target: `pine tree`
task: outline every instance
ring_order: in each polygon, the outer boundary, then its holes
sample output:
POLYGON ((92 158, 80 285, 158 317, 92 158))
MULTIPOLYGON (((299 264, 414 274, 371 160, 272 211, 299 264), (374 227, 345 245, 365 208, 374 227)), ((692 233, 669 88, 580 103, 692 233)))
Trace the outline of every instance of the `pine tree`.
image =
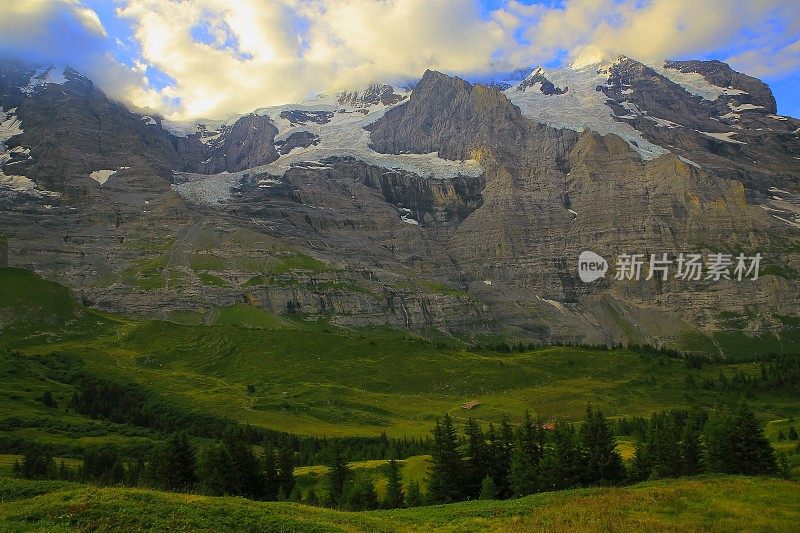
POLYGON ((649 478, 652 471, 653 465, 649 451, 649 447, 648 443, 649 435, 647 434, 635 442, 634 456, 630 466, 629 479, 634 482, 643 481, 649 478))
POLYGON ((193 490, 196 482, 196 470, 195 455, 187 436, 181 432, 171 434, 166 444, 166 448, 164 454, 165 469, 163 472, 163 486, 169 490, 176 491, 189 491, 193 490))
POLYGON ((693 412, 686 419, 682 433, 681 440, 681 471, 682 475, 694 475, 700 473, 703 469, 702 459, 703 455, 701 440, 701 423, 697 414, 693 412))
POLYGON ((59 467, 58 476, 57 476, 59 480, 72 480, 72 472, 68 468, 64 460, 61 460, 59 467))
POLYGON ((220 495, 235 494, 235 490, 233 486, 233 463, 227 448, 221 441, 213 441, 201 449, 198 458, 198 469, 199 487, 202 493, 213 495, 220 495))
POLYGON ((714 472, 754 475, 761 474, 772 474, 776 472, 777 466, 773 450, 756 419, 754 414, 745 404, 741 404, 734 413, 720 412, 710 419, 704 430, 706 447, 705 461, 709 471, 714 472))
POLYGON ((572 424, 565 422, 557 422, 553 432, 553 445, 550 451, 545 453, 546 465, 542 466, 544 477, 548 480, 544 488, 557 490, 577 487, 581 485, 583 468, 583 457, 575 428, 572 424))
POLYGON ((294 487, 291 492, 288 498, 288 501, 296 503, 301 503, 302 501, 302 494, 298 487, 294 487))
POLYGON ((386 489, 386 494, 383 507, 391 509, 404 507, 405 504, 402 486, 402 478, 399 466, 396 460, 393 458, 388 461, 388 475, 386 489))
POLYGON ((288 445, 281 449, 279 453, 278 478, 279 490, 283 492, 283 494, 291 496, 295 488, 294 467, 294 452, 288 445))
POLYGON ((51 479, 55 473, 55 465, 51 452, 38 444, 31 444, 26 447, 21 464, 15 469, 18 476, 29 479, 51 479))
POLYGON ((248 441, 246 433, 243 428, 232 427, 226 433, 223 440, 231 460, 232 468, 229 490, 231 494, 256 499, 263 493, 263 479, 261 474, 259 461, 248 441))
POLYGON ((280 483, 275 449, 270 444, 265 444, 263 449, 261 461, 264 480, 263 485, 264 489, 263 494, 264 499, 268 501, 273 501, 277 500, 280 489, 280 483))
POLYGON ((458 501, 463 497, 463 461, 458 449, 457 435, 451 418, 446 413, 441 420, 437 420, 433 432, 432 463, 428 485, 429 494, 432 501, 440 503, 448 503, 458 501))
POLYGON ((783 453, 778 454, 776 462, 777 466, 777 474, 781 477, 788 480, 792 478, 792 472, 786 454, 782 452, 783 453))
POLYGON ((497 493, 496 488, 494 482, 490 476, 486 475, 482 481, 481 485, 481 489, 479 497, 480 500, 492 500, 497 498, 497 493))
POLYGON ((539 465, 542 453, 540 430, 538 426, 534 424, 528 411, 525 411, 522 424, 518 427, 515 438, 515 445, 513 450, 509 478, 511 489, 514 496, 519 497, 531 494, 537 491, 539 484, 539 465))
POLYGON ((42 401, 45 406, 51 408, 57 408, 58 406, 57 402, 53 397, 51 391, 46 391, 42 397, 42 401))
POLYGON ((513 449, 514 436, 512 428, 508 421, 507 417, 503 415, 499 428, 497 430, 490 425, 488 433, 488 473, 492 478, 494 482, 498 498, 506 498, 510 496, 511 492, 509 482, 509 474, 513 449))
POLYGON ((788 439, 794 441, 798 440, 798 433, 795 427, 791 425, 788 431, 788 439))
POLYGON ((411 481, 408 485, 405 498, 406 503, 407 507, 417 507, 423 505, 424 503, 423 497, 418 483, 415 481, 411 481))
POLYGON ((746 404, 741 404, 735 414, 735 432, 739 445, 739 451, 734 460, 742 466, 740 472, 748 475, 759 474, 773 474, 777 472, 777 464, 773 449, 765 435, 761 426, 758 422, 754 413, 746 404))
POLYGON ((623 480, 626 474, 622 460, 616 449, 616 442, 608 424, 601 411, 593 411, 589 405, 586 411, 586 417, 580 429, 580 438, 585 458, 584 480, 590 484, 616 484, 623 480))
POLYGON ((373 480, 367 475, 359 475, 347 483, 342 497, 344 508, 354 511, 361 511, 377 509, 379 504, 373 480))
POLYGON ((675 416, 670 412, 660 412, 653 415, 650 422, 649 435, 649 445, 651 457, 651 471, 649 477, 655 479, 667 477, 679 477, 681 469, 680 437, 675 416))
POLYGON ((329 505, 333 507, 339 507, 343 504, 342 499, 346 484, 350 478, 351 473, 338 445, 333 444, 331 451, 328 476, 329 492, 328 490, 329 505))
POLYGON ((487 456, 487 446, 486 439, 478 424, 471 418, 469 418, 465 427, 465 434, 467 438, 467 460, 465 476, 466 480, 466 488, 467 496, 473 499, 478 497, 481 489, 482 481, 488 473, 488 467, 489 459, 487 456))

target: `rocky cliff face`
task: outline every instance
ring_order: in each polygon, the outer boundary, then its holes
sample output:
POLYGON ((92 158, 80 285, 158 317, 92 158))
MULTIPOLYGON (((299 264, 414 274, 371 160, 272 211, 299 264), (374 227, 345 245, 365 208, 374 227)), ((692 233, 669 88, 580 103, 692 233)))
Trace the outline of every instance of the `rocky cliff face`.
POLYGON ((789 117, 777 116, 774 97, 768 87, 758 80, 732 71, 728 66, 717 61, 666 62, 661 72, 629 58, 623 58, 608 68, 608 83, 600 88, 609 98, 609 103, 620 121, 630 123, 652 143, 663 146, 720 175, 743 182, 754 194, 769 187, 796 187, 798 183, 798 161, 795 156, 800 149, 800 137, 795 132, 800 126, 800 121, 789 117), (699 86, 681 85, 667 76, 699 86))
POLYGON ((172 136, 171 139, 180 162, 174 170, 206 174, 215 174, 223 172, 236 172, 270 163, 278 159, 279 155, 274 139, 278 131, 268 117, 251 114, 237 119, 232 125, 222 124, 216 131, 211 131, 205 126, 198 132, 182 137, 172 136))
POLYGON ((409 96, 383 85, 298 106, 268 109, 222 122, 207 121, 180 127, 133 113, 108 100, 90 81, 70 70, 61 76, 19 65, 4 65, 0 82, 2 172, 20 177, 0 182, 0 232, 7 240, 8 264, 31 268, 71 285, 88 305, 142 316, 183 317, 188 310, 212 319, 215 307, 244 302, 282 314, 291 313, 350 326, 385 325, 424 331, 432 327, 456 335, 499 333, 529 340, 579 342, 655 342, 681 346, 685 337, 729 328, 728 318, 736 315, 738 330, 782 332, 791 326, 782 317, 796 315, 800 261, 796 243, 800 209, 798 120, 777 115, 768 87, 717 62, 670 62, 658 67, 623 58, 574 73, 547 72, 523 88, 508 83, 504 91, 428 70, 409 96), (610 259, 619 253, 762 252, 768 265, 759 280, 746 283, 666 280, 581 282, 577 275, 577 256, 590 249, 610 259), (593 109, 595 116, 566 116, 556 128, 556 110, 593 109), (602 134, 573 124, 584 119, 599 130, 619 132, 602 134), (644 143, 660 148, 642 157, 644 143))

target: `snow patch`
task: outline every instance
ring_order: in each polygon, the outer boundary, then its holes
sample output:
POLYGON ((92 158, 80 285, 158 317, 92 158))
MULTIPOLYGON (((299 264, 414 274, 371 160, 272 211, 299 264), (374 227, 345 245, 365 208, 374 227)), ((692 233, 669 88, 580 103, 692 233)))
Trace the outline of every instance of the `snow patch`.
MULTIPOLYGON (((193 202, 212 205, 224 203, 231 198, 233 189, 240 186, 245 172, 230 173, 226 172, 214 175, 190 173, 174 173, 175 178, 180 182, 171 184, 171 188, 184 198, 193 202)), ((248 170, 248 174, 253 171, 248 170)))
POLYGON ((6 111, 0 106, 0 191, 8 191, 30 195, 39 198, 57 198, 61 194, 44 190, 39 190, 35 182, 27 177, 19 175, 7 175, 4 171, 5 166, 19 162, 8 163, 13 157, 21 155, 31 157, 29 148, 19 146, 9 149, 5 143, 10 139, 24 132, 23 131, 21 122, 15 114, 16 108, 12 108, 6 111))
POLYGON ((211 145, 220 138, 223 132, 221 131, 202 131, 199 141, 203 144, 207 146, 211 145))
MULTIPOLYGON (((647 161, 669 152, 665 149, 646 140, 641 133, 628 123, 617 120, 611 108, 606 104, 607 98, 604 93, 595 89, 607 83, 608 75, 601 69, 579 68, 581 69, 549 69, 548 78, 555 86, 571 88, 568 92, 556 98, 550 97, 538 91, 518 91, 512 88, 503 92, 511 102, 519 107, 524 116, 538 122, 555 128, 570 129, 575 131, 592 130, 604 135, 612 133, 622 138, 647 161)), ((631 110, 635 107, 631 102, 625 109, 631 110)), ((637 118, 633 115, 626 115, 628 119, 637 118)))
POLYGON ((771 192, 775 193, 788 194, 792 194, 787 191, 774 187, 770 187, 768 190, 771 192))
POLYGON ((21 121, 15 116, 16 108, 12 108, 6 111, 0 106, 0 143, 4 143, 11 138, 24 132, 23 131, 21 121))
POLYGON ((6 175, 0 171, 0 189, 7 189, 16 192, 29 192, 35 190, 36 186, 35 182, 24 176, 10 175, 6 175))
POLYGON ((772 114, 768 114, 767 116, 772 119, 782 121, 786 121, 789 119, 785 116, 781 116, 772 114))
POLYGON ((695 167, 699 169, 702 168, 700 165, 693 161, 689 159, 682 156, 678 156, 681 161, 695 167))
POLYGON ((244 115, 233 115, 223 120, 198 119, 191 121, 172 121, 166 119, 162 120, 162 126, 165 130, 174 135, 180 137, 186 137, 204 130, 207 131, 218 131, 225 125, 231 125, 244 115))
POLYGON ((542 298, 537 295, 536 298, 543 302, 548 304, 554 307, 558 310, 563 313, 567 312, 566 311, 564 304, 561 302, 549 299, 542 298))
POLYGON ((401 214, 401 221, 413 225, 420 225, 419 221, 418 221, 411 216, 411 210, 407 208, 399 207, 399 210, 401 214))
POLYGON ((100 184, 101 186, 105 184, 111 176, 113 176, 118 171, 114 170, 102 169, 104 170, 99 170, 91 172, 89 176, 92 180, 94 180, 100 184))
POLYGON ((36 184, 31 180, 25 176, 13 175, 6 175, 3 168, 8 164, 14 164, 9 162, 16 156, 25 155, 29 155, 29 149, 19 146, 9 149, 6 144, 8 140, 24 132, 23 131, 21 122, 15 114, 16 108, 12 108, 7 111, 0 107, 0 189, 9 190, 16 192, 33 192, 36 188, 36 184))
POLYGON ((664 127, 672 129, 673 128, 681 127, 680 124, 675 123, 668 120, 648 115, 644 118, 654 121, 658 127, 664 127))
POLYGON ((736 144, 748 144, 731 138, 731 136, 736 135, 736 132, 731 132, 717 133, 698 131, 700 133, 706 136, 714 138, 723 141, 736 144))
POLYGON ((49 84, 57 84, 59 85, 65 83, 67 79, 64 74, 64 67, 57 67, 51 66, 37 69, 29 80, 28 84, 20 89, 20 91, 29 96, 41 88, 49 84))
POLYGON ((747 103, 736 106, 730 101, 727 106, 734 112, 738 113, 743 111, 763 109, 765 107, 747 103))
POLYGON ((772 214, 773 217, 785 223, 797 228, 800 228, 800 224, 791 221, 783 218, 774 214, 772 214))
POLYGON ((257 184, 257 188, 268 188, 280 185, 281 181, 276 179, 270 178, 266 178, 264 179, 260 179, 257 184))
POLYGON ((744 91, 730 87, 720 87, 709 82, 702 74, 694 72, 683 72, 678 69, 665 67, 665 63, 647 65, 660 74, 667 78, 671 81, 681 86, 689 93, 710 101, 715 101, 721 96, 726 95, 730 96, 748 94, 744 91))

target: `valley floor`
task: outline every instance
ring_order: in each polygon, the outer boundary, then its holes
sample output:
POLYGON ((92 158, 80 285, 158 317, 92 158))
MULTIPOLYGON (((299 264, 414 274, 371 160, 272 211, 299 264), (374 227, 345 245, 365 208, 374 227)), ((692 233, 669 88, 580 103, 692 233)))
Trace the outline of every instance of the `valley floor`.
POLYGON ((648 482, 629 487, 584 489, 540 494, 516 500, 498 501, 478 501, 411 509, 353 513, 286 503, 261 503, 238 498, 197 496, 136 489, 102 488, 59 482, 41 482, 0 478, 0 531, 99 531, 375 531, 657 531, 793 531, 800 522, 800 484, 776 479, 729 476, 709 476, 648 482))

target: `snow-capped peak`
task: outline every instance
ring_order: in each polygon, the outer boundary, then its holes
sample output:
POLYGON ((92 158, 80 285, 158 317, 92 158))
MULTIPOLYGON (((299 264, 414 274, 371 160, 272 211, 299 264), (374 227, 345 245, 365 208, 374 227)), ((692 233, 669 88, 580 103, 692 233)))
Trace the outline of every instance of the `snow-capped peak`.
POLYGON ((571 69, 578 70, 603 63, 607 59, 605 54, 601 49, 594 45, 589 45, 574 59, 570 66, 571 69))
POLYGON ((544 70, 541 66, 538 66, 528 74, 525 79, 529 79, 534 77, 540 74, 544 75, 545 71, 544 70))
POLYGON ((21 88, 21 92, 30 95, 37 90, 42 87, 49 84, 64 84, 67 80, 65 73, 65 68, 58 66, 49 66, 47 67, 39 68, 31 77, 27 85, 21 88))

